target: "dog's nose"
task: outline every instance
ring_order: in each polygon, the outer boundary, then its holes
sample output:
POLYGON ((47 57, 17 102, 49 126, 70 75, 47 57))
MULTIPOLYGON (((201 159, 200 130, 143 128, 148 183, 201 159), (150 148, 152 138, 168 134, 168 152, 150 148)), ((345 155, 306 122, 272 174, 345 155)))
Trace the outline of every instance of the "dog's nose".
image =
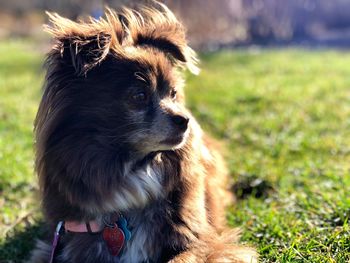
POLYGON ((188 126, 189 118, 186 117, 181 115, 175 115, 171 117, 171 118, 173 122, 181 131, 185 131, 186 130, 188 126))

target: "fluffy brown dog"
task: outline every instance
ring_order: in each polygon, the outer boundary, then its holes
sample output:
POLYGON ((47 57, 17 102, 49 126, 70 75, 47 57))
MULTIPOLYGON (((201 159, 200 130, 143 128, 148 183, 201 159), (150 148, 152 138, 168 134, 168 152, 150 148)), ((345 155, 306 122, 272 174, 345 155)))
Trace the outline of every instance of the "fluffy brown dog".
POLYGON ((123 9, 117 13, 108 9, 105 19, 77 23, 54 14, 49 14, 52 24, 46 28, 55 38, 56 44, 48 56, 46 82, 35 125, 37 154, 36 167, 39 177, 45 217, 53 232, 58 222, 65 222, 57 232, 60 236, 57 247, 53 249, 49 243, 39 242, 32 256, 31 262, 50 262, 50 253, 52 262, 131 262, 256 262, 256 254, 253 249, 237 245, 238 231, 224 229, 224 204, 231 200, 226 189, 226 169, 220 155, 215 152, 213 142, 203 134, 197 122, 184 105, 183 81, 179 72, 184 67, 195 73, 197 72, 195 53, 187 46, 184 29, 168 8, 161 4, 151 8, 143 7, 139 10, 123 9), (122 225, 120 219, 126 219, 128 226, 122 225))

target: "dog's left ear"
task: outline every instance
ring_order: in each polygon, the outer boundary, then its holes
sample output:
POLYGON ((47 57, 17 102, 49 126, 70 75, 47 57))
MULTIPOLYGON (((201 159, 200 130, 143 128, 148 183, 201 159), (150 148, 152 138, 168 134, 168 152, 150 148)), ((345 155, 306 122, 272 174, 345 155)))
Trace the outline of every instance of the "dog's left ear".
POLYGON ((199 69, 197 66, 198 60, 194 51, 188 46, 184 29, 181 23, 177 20, 175 16, 165 5, 155 1, 157 8, 142 7, 139 12, 134 10, 126 9, 123 10, 122 15, 125 25, 128 30, 133 42, 134 46, 149 46, 165 52, 173 62, 173 63, 181 66, 185 66, 194 74, 199 74, 199 69))
POLYGON ((123 30, 121 24, 115 23, 117 19, 114 13, 109 13, 107 16, 107 20, 93 20, 91 17, 89 22, 75 22, 69 19, 62 17, 55 13, 51 13, 47 12, 51 23, 44 26, 46 31, 52 35, 56 41, 54 51, 59 52, 61 59, 74 68, 77 75, 84 75, 92 68, 101 62, 106 57, 110 50, 110 46, 115 42, 120 42, 123 36, 123 30))

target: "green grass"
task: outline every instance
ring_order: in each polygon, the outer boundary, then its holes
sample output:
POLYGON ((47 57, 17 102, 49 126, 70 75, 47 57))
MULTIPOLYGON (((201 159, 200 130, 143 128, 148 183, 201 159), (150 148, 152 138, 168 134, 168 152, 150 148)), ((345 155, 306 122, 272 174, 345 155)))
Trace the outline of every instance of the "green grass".
POLYGON ((27 43, 15 42, 0 42, 0 262, 18 262, 27 255, 33 244, 33 237, 41 232, 35 224, 40 218, 38 201, 34 198, 37 187, 36 179, 33 173, 33 140, 32 131, 34 118, 40 96, 40 87, 43 75, 41 72, 42 56, 29 48, 27 43))
MULTIPOLYGON (((236 190, 239 199, 236 205, 229 210, 228 217, 231 226, 243 226, 242 241, 257 247, 261 255, 261 262, 350 262, 350 228, 348 223, 350 210, 350 53, 333 51, 273 50, 253 51, 243 50, 205 54, 201 56, 201 76, 188 76, 187 95, 188 105, 205 129, 226 144, 228 149, 227 160, 233 177, 243 190, 236 190)), ((17 42, 0 42, 0 262, 16 262, 26 257, 33 244, 33 238, 43 233, 38 226, 41 219, 38 202, 35 198, 37 186, 33 170, 32 124, 38 104, 43 74, 41 70, 42 55, 34 51, 32 44, 17 42)))

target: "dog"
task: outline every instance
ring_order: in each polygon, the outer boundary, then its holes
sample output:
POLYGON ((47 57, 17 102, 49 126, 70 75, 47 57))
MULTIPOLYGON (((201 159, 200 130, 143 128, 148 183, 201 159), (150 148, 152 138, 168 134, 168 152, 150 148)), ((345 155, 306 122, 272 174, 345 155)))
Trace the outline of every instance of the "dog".
POLYGON ((44 216, 52 235, 53 244, 39 241, 29 261, 36 263, 46 262, 66 263, 121 262, 135 263, 144 262, 257 262, 257 254, 253 248, 237 244, 240 230, 225 227, 225 206, 233 198, 227 189, 227 173, 223 159, 218 152, 217 143, 204 134, 196 120, 185 106, 183 72, 186 68, 194 74, 198 73, 196 54, 187 44, 184 28, 174 15, 164 4, 156 3, 151 6, 143 6, 136 9, 123 8, 117 12, 107 8, 105 18, 74 22, 55 13, 48 13, 52 24, 46 26, 46 30, 54 36, 55 44, 47 56, 45 84, 35 123, 36 170, 39 178, 44 216))

